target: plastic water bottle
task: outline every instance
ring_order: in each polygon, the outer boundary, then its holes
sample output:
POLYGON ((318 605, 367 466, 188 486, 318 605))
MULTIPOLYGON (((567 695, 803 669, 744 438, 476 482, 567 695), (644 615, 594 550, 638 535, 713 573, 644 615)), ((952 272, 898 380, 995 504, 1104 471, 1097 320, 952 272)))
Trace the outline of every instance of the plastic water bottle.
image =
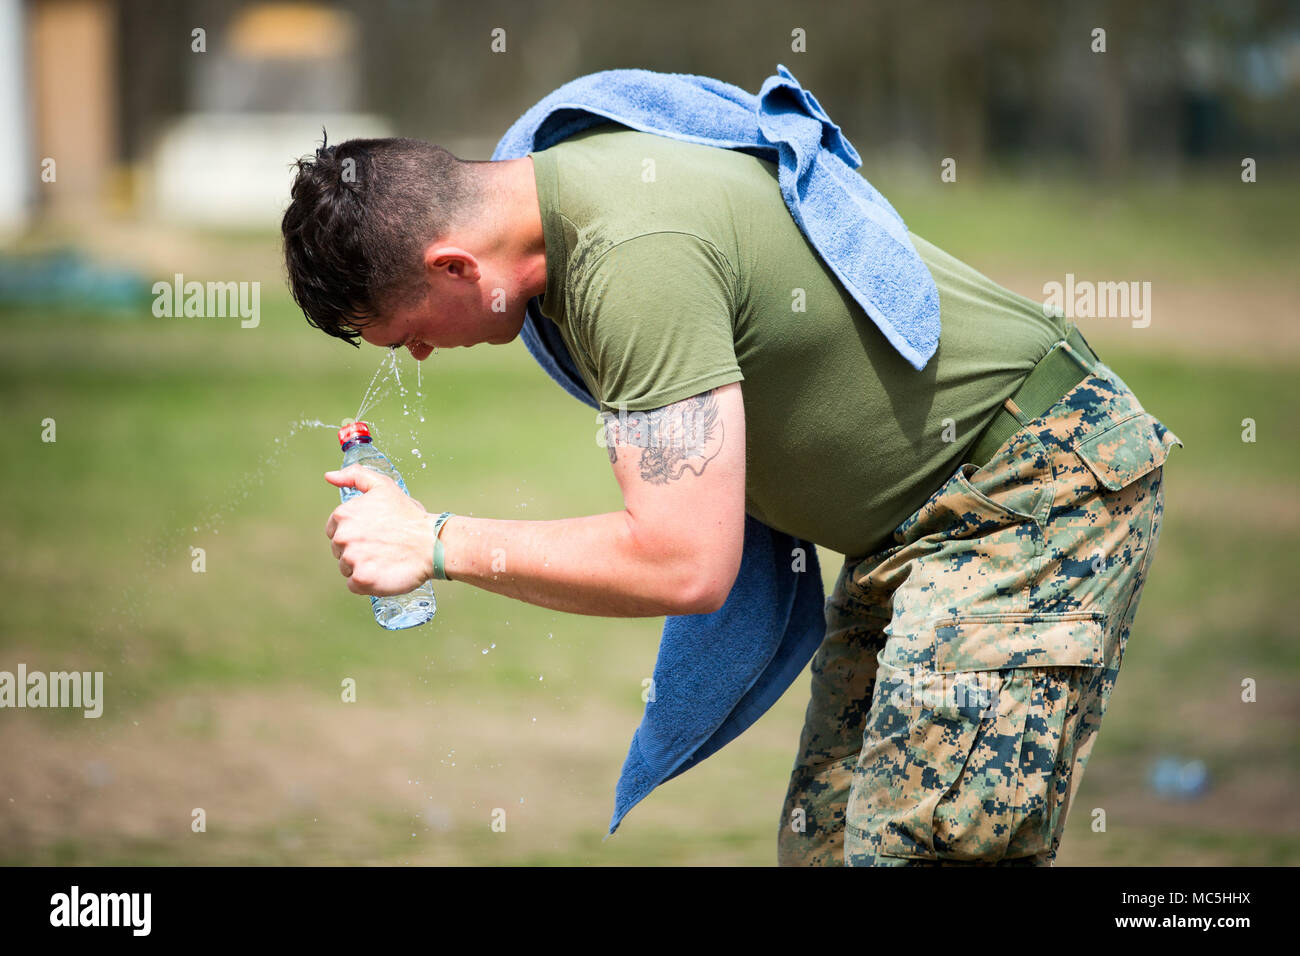
MULTIPOLYGON (((398 630, 419 626, 431 620, 437 610, 431 580, 403 596, 370 597, 376 621, 387 630, 398 630)), ((342 467, 359 464, 394 480, 403 493, 410 495, 401 475, 388 458, 374 446, 368 425, 364 422, 346 422, 339 431, 339 440, 344 454, 342 467)), ((363 493, 354 488, 340 488, 341 501, 345 502, 363 493)))

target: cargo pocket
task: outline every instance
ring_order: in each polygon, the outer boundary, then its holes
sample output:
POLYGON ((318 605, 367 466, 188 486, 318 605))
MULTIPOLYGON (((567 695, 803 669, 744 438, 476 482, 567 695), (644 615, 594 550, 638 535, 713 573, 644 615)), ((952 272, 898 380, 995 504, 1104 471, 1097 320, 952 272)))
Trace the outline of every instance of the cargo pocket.
POLYGON ((1143 411, 1135 414, 1096 433, 1088 435, 1076 442, 1073 449, 1104 488, 1113 492, 1123 488, 1164 464, 1173 445, 1183 446, 1181 439, 1150 414, 1143 411))
POLYGON ((936 625, 933 681, 944 697, 911 701, 907 741, 898 749, 903 771, 888 782, 864 780, 862 786, 885 785, 893 788, 892 810, 879 817, 881 855, 932 861, 990 862, 1043 856, 1051 852, 1068 802, 1068 780, 1074 761, 1075 735, 1070 721, 1077 720, 1079 698, 1104 664, 1104 615, 1093 611, 1058 614, 973 616, 942 621, 936 625))

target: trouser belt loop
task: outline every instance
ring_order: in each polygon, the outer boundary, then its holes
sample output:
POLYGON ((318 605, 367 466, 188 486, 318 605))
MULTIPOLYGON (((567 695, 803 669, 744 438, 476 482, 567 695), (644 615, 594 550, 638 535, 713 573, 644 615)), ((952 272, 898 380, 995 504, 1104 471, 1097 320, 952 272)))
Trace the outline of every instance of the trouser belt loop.
POLYGON ((1076 326, 1071 323, 1067 325, 1067 334, 1061 346, 1062 350, 1067 352, 1082 368, 1085 373, 1091 373, 1099 362, 1098 358, 1081 334, 1076 326))

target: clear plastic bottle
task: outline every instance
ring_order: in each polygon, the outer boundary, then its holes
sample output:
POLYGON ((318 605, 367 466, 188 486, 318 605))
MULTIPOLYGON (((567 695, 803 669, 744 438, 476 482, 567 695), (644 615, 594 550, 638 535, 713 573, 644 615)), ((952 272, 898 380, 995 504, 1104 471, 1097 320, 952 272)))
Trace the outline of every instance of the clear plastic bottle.
MULTIPOLYGON (((379 597, 370 596, 376 621, 383 627, 392 631, 421 625, 431 620, 436 612, 436 603, 431 581, 426 581, 423 585, 404 595, 379 597)), ((367 423, 358 421, 344 424, 339 433, 339 440, 344 454, 342 467, 360 464, 394 480, 403 493, 409 494, 401 475, 388 458, 375 447, 367 423)), ((354 488, 340 488, 341 501, 345 502, 362 493, 354 488)))

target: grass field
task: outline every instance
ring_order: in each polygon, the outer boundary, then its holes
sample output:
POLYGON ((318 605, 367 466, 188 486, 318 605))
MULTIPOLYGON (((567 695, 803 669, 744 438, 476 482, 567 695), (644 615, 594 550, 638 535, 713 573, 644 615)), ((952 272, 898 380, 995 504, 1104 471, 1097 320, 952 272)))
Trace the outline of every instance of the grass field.
MULTIPOLYGON (((333 431, 295 423, 349 417, 384 354, 368 346, 359 353, 308 328, 275 284, 274 236, 205 239, 201 252, 267 262, 261 326, 240 330, 237 320, 0 312, 0 384, 11 448, 0 464, 10 502, 0 520, 0 559, 8 602, 0 632, 0 669, 105 671, 105 713, 96 721, 62 710, 0 711, 0 863, 774 864, 777 820, 809 690, 806 672, 758 724, 716 756, 658 790, 602 843, 663 622, 568 616, 444 582, 435 623, 408 633, 386 634, 341 583, 322 529, 338 495, 320 476, 340 460, 333 431), (39 440, 44 418, 56 419, 57 442, 39 440), (357 703, 341 702, 344 679, 356 680, 357 703), (507 831, 492 832, 493 809, 506 809, 507 831), (191 831, 193 809, 205 810, 206 832, 191 831), (206 571, 191 570, 194 547, 205 549, 206 571)), ((1167 465, 1166 521, 1125 664, 1062 844, 1060 865, 1289 864, 1300 862, 1300 785, 1296 463, 1300 431, 1294 230, 1300 193, 1191 185, 1137 188, 1090 202, 1088 187, 989 183, 958 194, 877 181, 918 233, 1028 296, 1069 270, 1085 278, 1154 281, 1152 328, 1107 319, 1081 324, 1105 359, 1185 442, 1167 465), (1164 753, 1205 760, 1213 783, 1201 800, 1162 801, 1145 784, 1150 761, 1164 753), (1257 681, 1257 702, 1241 701, 1242 679, 1257 681), (1242 419, 1256 420, 1257 441, 1242 442, 1242 419), (1106 832, 1090 829, 1094 808, 1106 810, 1106 832)), ((562 394, 516 344, 441 352, 424 363, 418 398, 412 359, 400 363, 407 396, 392 390, 371 417, 415 495, 431 509, 513 518, 555 518, 618 509, 622 504, 589 410, 562 394)), ((840 556, 821 554, 828 587, 840 556)))

